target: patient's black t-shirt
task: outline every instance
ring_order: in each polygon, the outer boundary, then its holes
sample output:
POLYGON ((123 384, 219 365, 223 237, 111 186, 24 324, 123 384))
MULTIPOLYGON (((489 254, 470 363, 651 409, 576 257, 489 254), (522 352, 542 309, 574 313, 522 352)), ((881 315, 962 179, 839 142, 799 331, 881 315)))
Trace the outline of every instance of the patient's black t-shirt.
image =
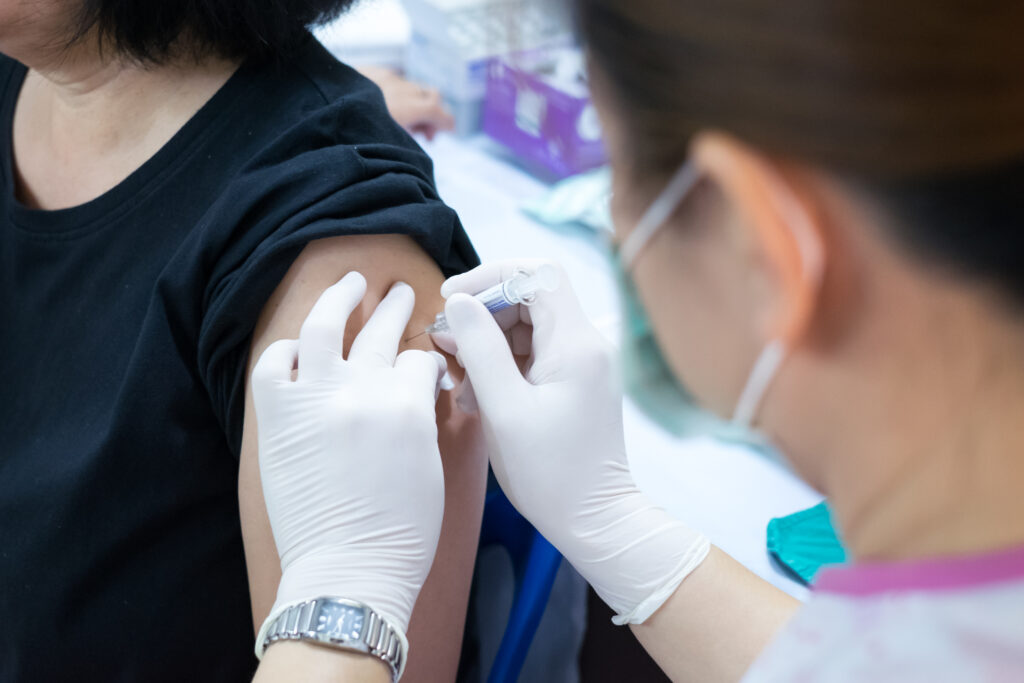
POLYGON ((343 234, 408 233, 450 274, 475 265, 476 257, 456 215, 437 198, 429 158, 388 116, 379 89, 312 42, 286 65, 246 65, 152 158, 115 188, 87 204, 59 211, 31 210, 15 200, 11 145, 12 115, 26 68, 0 55, 0 681, 247 681, 254 670, 253 636, 236 489, 248 344, 259 311, 298 253, 310 240, 343 234))

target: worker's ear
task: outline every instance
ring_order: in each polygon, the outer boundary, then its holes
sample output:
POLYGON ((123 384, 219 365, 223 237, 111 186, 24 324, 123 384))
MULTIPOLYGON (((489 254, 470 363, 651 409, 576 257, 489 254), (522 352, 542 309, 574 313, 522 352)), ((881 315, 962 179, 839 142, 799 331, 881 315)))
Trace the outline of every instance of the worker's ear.
POLYGON ((730 228, 735 233, 730 236, 741 255, 748 260, 750 295, 756 303, 758 328, 765 341, 781 340, 788 345, 797 344, 809 330, 818 304, 825 264, 824 227, 816 213, 810 188, 799 181, 795 174, 785 172, 772 160, 729 136, 716 133, 702 133, 695 138, 692 149, 692 158, 703 177, 717 186, 724 200, 734 207, 739 218, 730 228))

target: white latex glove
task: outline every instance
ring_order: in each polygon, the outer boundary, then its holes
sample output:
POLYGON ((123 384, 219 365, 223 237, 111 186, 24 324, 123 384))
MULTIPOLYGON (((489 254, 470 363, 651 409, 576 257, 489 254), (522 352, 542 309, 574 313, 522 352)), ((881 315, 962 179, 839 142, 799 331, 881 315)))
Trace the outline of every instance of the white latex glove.
POLYGON ((443 471, 437 441, 435 406, 439 383, 447 367, 441 354, 411 350, 395 355, 414 306, 414 291, 406 284, 395 284, 355 339, 346 360, 342 348, 347 318, 363 298, 367 286, 362 274, 351 272, 321 295, 301 327, 299 340, 278 340, 261 355, 252 376, 258 431, 259 463, 266 506, 281 561, 282 576, 271 618, 290 605, 324 596, 347 598, 368 604, 404 633, 417 597, 433 561, 442 522, 444 499, 443 471))
POLYGON ((617 615, 616 623, 642 623, 667 600, 686 576, 699 565, 709 551, 709 541, 654 505, 638 490, 630 474, 624 445, 620 380, 614 350, 586 318, 563 271, 559 290, 540 293, 532 306, 509 309, 493 316, 471 295, 510 277, 517 266, 535 268, 539 263, 518 261, 485 265, 447 281, 440 291, 448 299, 445 311, 452 334, 434 337, 445 350, 456 351, 471 381, 490 450, 491 463, 499 483, 511 502, 573 565, 617 615), (529 354, 524 375, 513 358, 513 350, 529 354))

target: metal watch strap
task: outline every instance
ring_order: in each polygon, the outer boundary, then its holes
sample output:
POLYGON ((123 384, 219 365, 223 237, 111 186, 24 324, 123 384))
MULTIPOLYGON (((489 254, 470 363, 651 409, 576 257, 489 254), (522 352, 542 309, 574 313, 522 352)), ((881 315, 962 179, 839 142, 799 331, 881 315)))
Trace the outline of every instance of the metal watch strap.
POLYGON ((363 603, 347 599, 323 597, 297 604, 284 609, 267 629, 262 648, 264 652, 270 644, 283 640, 299 640, 350 651, 355 651, 375 656, 385 662, 392 669, 392 680, 397 681, 404 667, 405 651, 404 640, 389 623, 371 608, 363 603), (335 629, 325 630, 323 618, 326 612, 340 608, 362 611, 361 627, 357 637, 351 637, 353 633, 338 633, 335 629))

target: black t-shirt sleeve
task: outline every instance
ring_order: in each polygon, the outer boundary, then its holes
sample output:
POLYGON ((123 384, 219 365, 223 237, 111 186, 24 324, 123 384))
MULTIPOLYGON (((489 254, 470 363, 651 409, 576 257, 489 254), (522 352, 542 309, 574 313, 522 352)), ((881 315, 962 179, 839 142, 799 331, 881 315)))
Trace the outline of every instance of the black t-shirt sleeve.
POLYGON ((5 95, 4 89, 7 83, 8 78, 15 68, 18 63, 14 60, 1 53, 0 54, 0 96, 5 95))
MULTIPOLYGON (((286 138, 275 145, 268 157, 280 156, 281 162, 256 161, 224 194, 211 212, 205 228, 215 237, 205 241, 217 247, 204 249, 209 274, 198 343, 198 369, 233 453, 240 453, 247 361, 252 331, 263 306, 304 246, 314 240, 343 235, 408 234, 437 262, 446 276, 472 268, 478 260, 455 213, 438 198, 433 182, 430 159, 414 144, 377 143, 362 145, 335 144, 317 148, 316 126, 306 126, 290 144, 286 138)), ((327 117, 326 129, 344 123, 327 117)))

